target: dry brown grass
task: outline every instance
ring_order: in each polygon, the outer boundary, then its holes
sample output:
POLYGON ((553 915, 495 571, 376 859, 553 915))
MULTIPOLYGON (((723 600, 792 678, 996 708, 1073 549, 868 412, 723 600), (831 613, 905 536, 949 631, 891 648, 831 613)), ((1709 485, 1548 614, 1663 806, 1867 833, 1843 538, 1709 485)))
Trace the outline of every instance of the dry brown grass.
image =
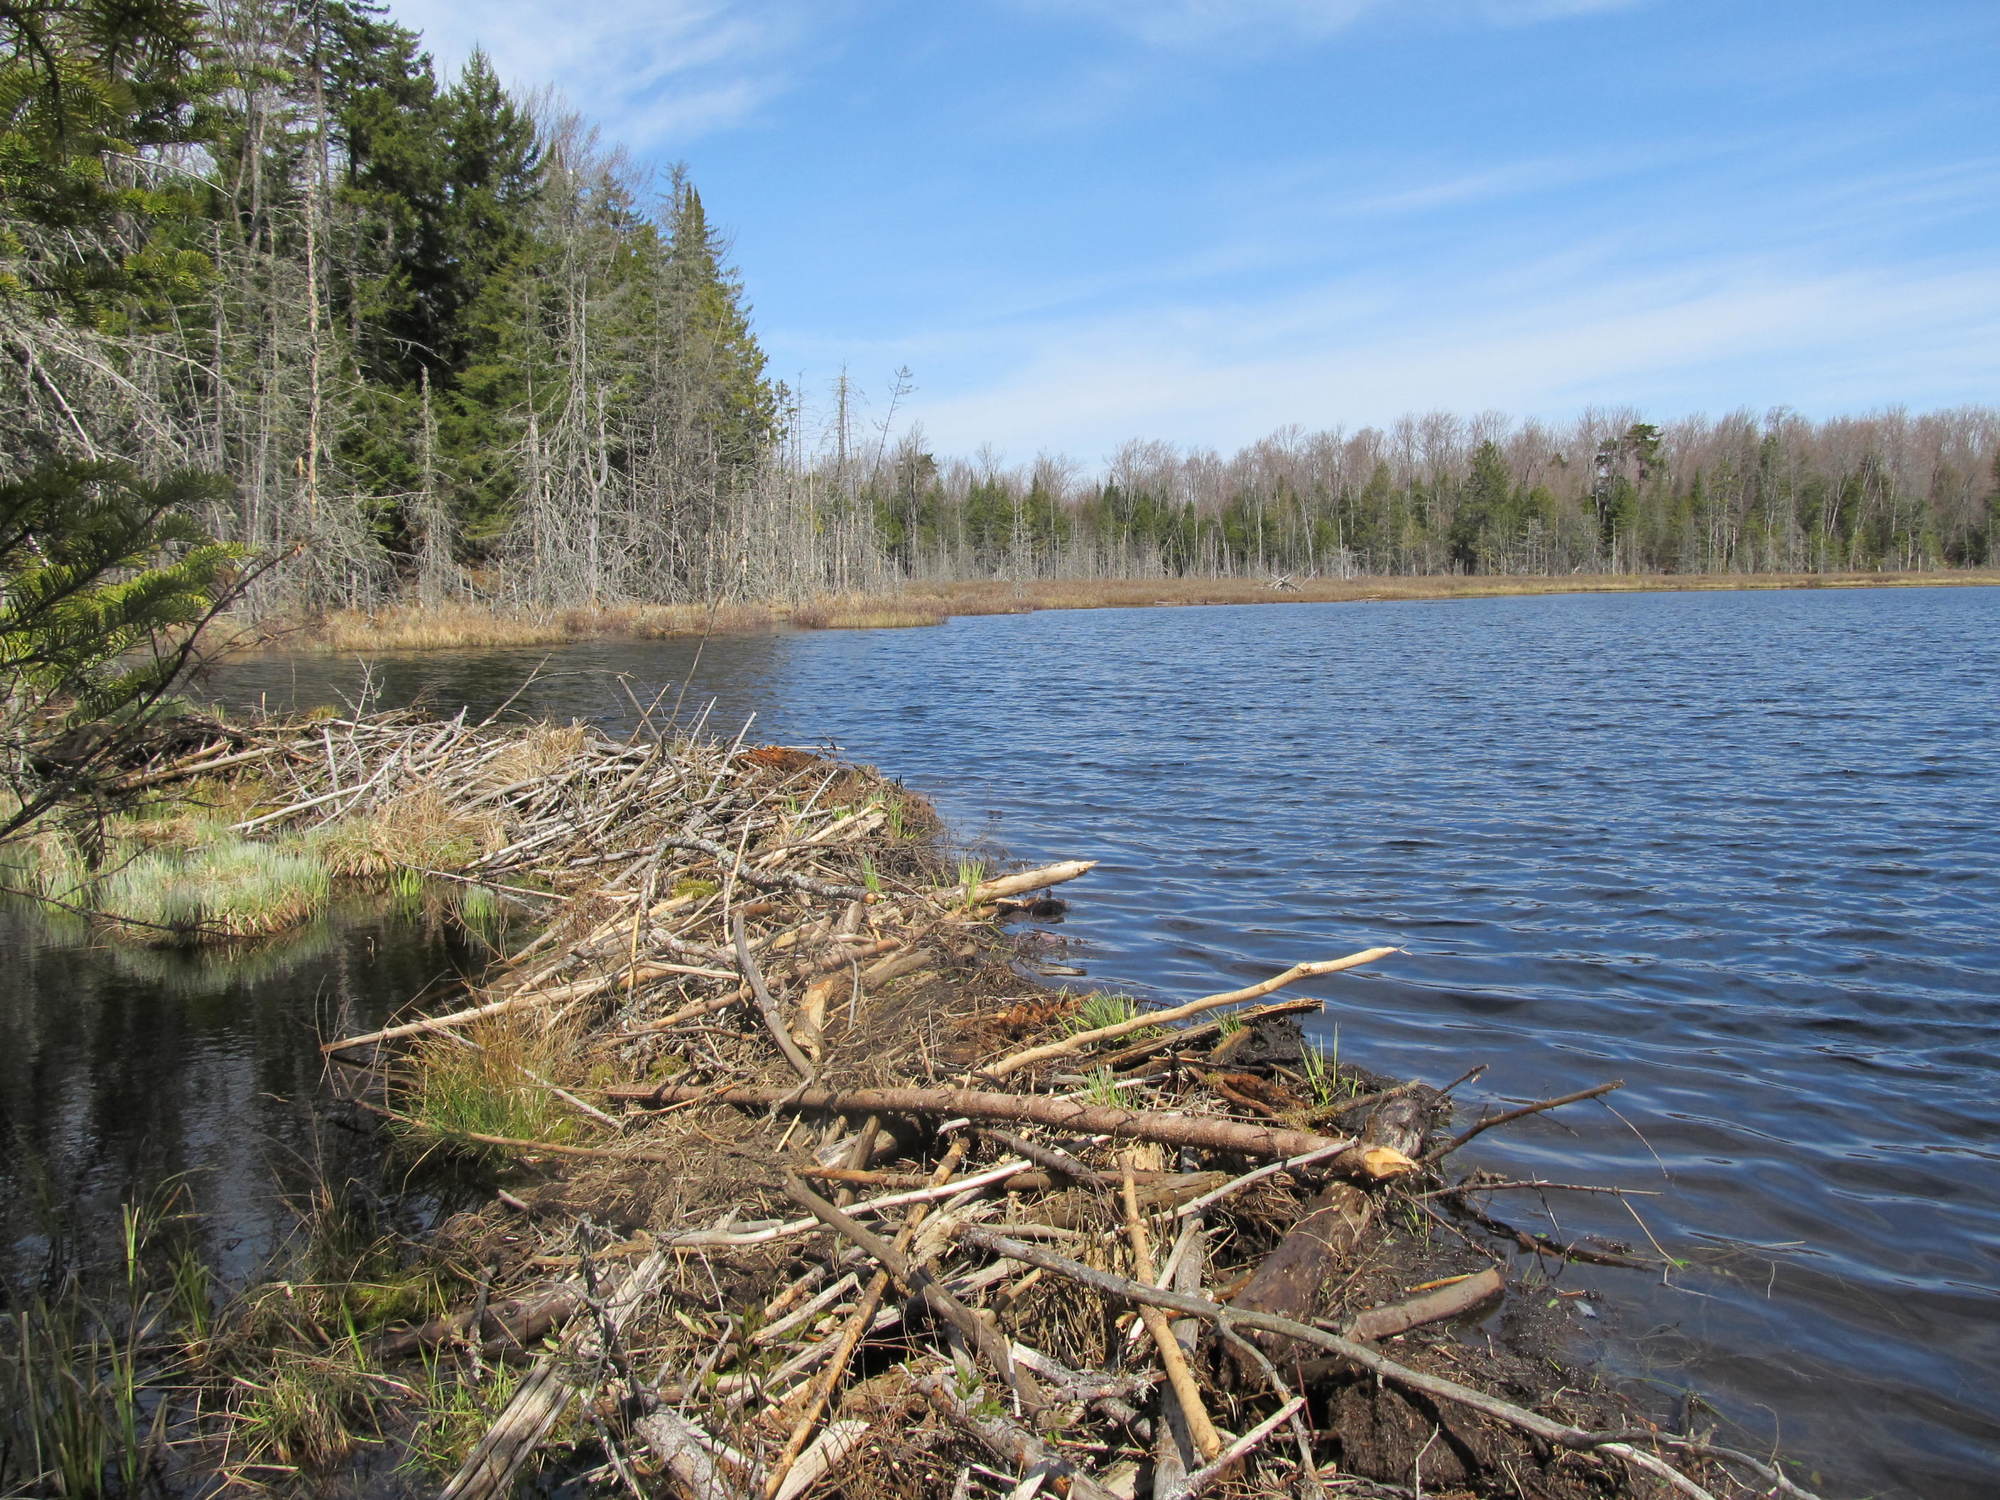
POLYGON ((399 869, 453 870, 479 855, 505 845, 504 822, 490 809, 483 813, 458 808, 434 786, 419 784, 400 791, 372 811, 336 820, 305 836, 302 842, 335 878, 365 878, 383 875, 399 869))
POLYGON ((793 608, 788 615, 790 625, 797 629, 864 629, 924 627, 942 624, 951 612, 941 603, 905 593, 875 594, 849 593, 820 597, 811 604, 793 608))
POLYGON ((548 611, 512 610, 469 604, 400 606, 373 612, 339 611, 288 627, 272 627, 256 633, 237 625, 234 644, 266 644, 281 649, 335 652, 444 650, 557 644, 583 639, 656 639, 708 633, 743 633, 776 628, 782 621, 781 610, 761 605, 652 604, 548 611))
POLYGON ((517 781, 544 776, 565 765, 583 753, 591 733, 583 724, 557 725, 548 722, 524 726, 482 769, 482 781, 495 789, 517 781))

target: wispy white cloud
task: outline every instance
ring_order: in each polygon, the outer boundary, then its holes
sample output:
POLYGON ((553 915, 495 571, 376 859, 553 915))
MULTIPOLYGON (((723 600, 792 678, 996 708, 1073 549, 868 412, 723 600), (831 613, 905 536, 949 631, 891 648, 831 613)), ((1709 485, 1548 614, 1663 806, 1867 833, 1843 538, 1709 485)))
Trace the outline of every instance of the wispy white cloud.
POLYGON ((1372 15, 1425 24, 1526 25, 1630 8, 1647 0, 1019 0, 1031 9, 1084 17, 1125 32, 1150 45, 1172 48, 1203 46, 1222 40, 1260 38, 1271 44, 1327 39, 1372 15))
MULTIPOLYGON (((990 330, 971 362, 1006 372, 995 380, 917 400, 913 410, 940 451, 964 451, 989 439, 1016 457, 1044 448, 1066 449, 1093 463, 1105 457, 1106 433, 1231 446, 1295 421, 1309 428, 1384 422, 1409 409, 1491 409, 1558 417, 1592 403, 1632 401, 1660 413, 1784 402, 1803 409, 1838 410, 1892 392, 1916 402, 1966 400, 2000 334, 2000 269, 1961 266, 1812 272, 1765 257, 1717 257, 1667 273, 1577 279, 1569 259, 1495 278, 1466 275, 1451 293, 1418 302, 1362 277, 1254 304, 1166 303, 1119 315, 990 330)), ((925 350, 907 347, 882 355, 920 361, 925 350)), ((938 331, 936 351, 953 341, 938 331)))
POLYGON ((792 0, 750 6, 718 0, 652 0, 638 7, 615 0, 573 0, 558 11, 537 0, 492 0, 475 7, 439 0, 393 0, 394 18, 420 31, 444 71, 455 69, 477 47, 485 49, 503 80, 526 93, 550 85, 633 149, 669 148, 712 131, 742 124, 787 88, 803 42, 825 10, 792 0))

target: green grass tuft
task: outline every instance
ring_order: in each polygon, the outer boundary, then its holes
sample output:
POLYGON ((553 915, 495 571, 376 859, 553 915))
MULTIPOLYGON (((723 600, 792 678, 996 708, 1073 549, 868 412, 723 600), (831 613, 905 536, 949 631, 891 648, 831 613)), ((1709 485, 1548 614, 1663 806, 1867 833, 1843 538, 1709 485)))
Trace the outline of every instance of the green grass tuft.
POLYGON ((1137 1018, 1139 1011, 1136 1000, 1126 995, 1099 992, 1089 995, 1067 1021, 1070 1034, 1078 1034, 1121 1024, 1137 1018))
POLYGON ((325 865, 305 854, 264 843, 234 840, 185 851, 162 849, 139 855, 100 881, 93 903, 108 917, 127 926, 127 935, 155 943, 198 934, 234 938, 263 936, 297 926, 325 908, 331 881, 325 865))
POLYGON ((1087 1101, 1094 1105, 1111 1108, 1129 1109, 1134 1107, 1131 1095, 1120 1085, 1109 1067, 1101 1067, 1087 1076, 1084 1090, 1087 1101))
POLYGON ((492 1027, 479 1034, 480 1045, 469 1046, 454 1038, 441 1039, 412 1053, 414 1082, 401 1107, 422 1134, 461 1144, 475 1154, 488 1154, 504 1148, 489 1148, 467 1138, 478 1135, 563 1143, 573 1134, 577 1118, 534 1075, 547 1076, 557 1064, 524 1028, 516 1030, 492 1027))

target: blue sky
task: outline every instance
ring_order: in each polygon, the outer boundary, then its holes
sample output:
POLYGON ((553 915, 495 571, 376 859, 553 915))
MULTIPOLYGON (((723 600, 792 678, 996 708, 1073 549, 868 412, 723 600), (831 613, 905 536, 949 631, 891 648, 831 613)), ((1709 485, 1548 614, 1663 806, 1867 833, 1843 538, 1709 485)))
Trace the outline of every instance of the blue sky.
POLYGON ((1565 419, 1588 405, 1636 405, 1652 418, 1787 404, 1809 415, 2000 401, 2000 4, 1986 0, 1014 0, 571 0, 560 7, 523 0, 391 0, 447 67, 479 42, 519 89, 552 85, 643 161, 686 161, 715 221, 730 233, 772 371, 821 405, 843 365, 882 411, 894 369, 914 372, 896 424, 920 420, 935 451, 966 454, 988 441, 1010 463, 1054 450, 1094 467, 1127 437, 1230 448, 1287 425, 1351 428, 1427 408, 1565 419))

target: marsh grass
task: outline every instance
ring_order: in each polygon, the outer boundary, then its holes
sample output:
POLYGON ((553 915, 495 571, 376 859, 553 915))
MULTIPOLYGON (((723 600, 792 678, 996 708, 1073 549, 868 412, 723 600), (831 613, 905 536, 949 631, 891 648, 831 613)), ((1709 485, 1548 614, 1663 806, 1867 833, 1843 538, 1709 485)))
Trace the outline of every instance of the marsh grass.
POLYGON ((820 606, 792 611, 789 622, 796 628, 837 630, 918 628, 941 625, 950 615, 941 607, 923 603, 900 603, 891 599, 857 604, 820 606))
POLYGON ((141 853, 96 882, 94 904, 99 913, 144 941, 164 941, 194 935, 229 938, 257 938, 299 926, 325 908, 332 884, 328 866, 307 854, 273 844, 233 839, 189 850, 161 849, 141 853))
POLYGON ((231 812, 181 801, 148 803, 104 820, 53 820, 0 850, 0 879, 11 888, 102 921, 114 936, 142 944, 173 944, 196 939, 223 941, 259 938, 300 927, 325 909, 332 889, 330 867, 297 841, 245 839, 230 830, 231 812))
POLYGON ((496 818, 454 808, 435 788, 419 785, 369 814, 340 819, 311 830, 301 841, 301 846, 338 878, 367 878, 406 869, 456 869, 495 845, 499 824, 496 818))
POLYGON ((1335 1026, 1330 1051, 1308 1043, 1301 1056, 1301 1071, 1317 1108, 1325 1109, 1343 1097, 1352 1096, 1356 1089, 1355 1080, 1340 1075, 1339 1062, 1340 1045, 1338 1027, 1335 1026))
POLYGON ((145 1329, 118 1327, 80 1295, 59 1293, 54 1299, 38 1298, 18 1306, 0 1325, 0 1391, 7 1407, 5 1452, 0 1452, 0 1480, 25 1481, 17 1493, 81 1496, 105 1493, 136 1494, 151 1463, 148 1450, 158 1442, 161 1407, 154 1389, 155 1374, 144 1367, 145 1329))
POLYGON ((589 610, 516 610, 476 604, 393 607, 374 612, 340 611, 284 628, 265 630, 263 639, 287 650, 360 651, 414 651, 538 645, 593 638, 655 639, 710 633, 733 633, 775 629, 781 622, 780 610, 760 605, 728 604, 716 606, 689 604, 636 604, 589 610))
POLYGON ((237 621, 239 638, 288 650, 413 651, 540 645, 590 639, 643 639, 795 629, 908 628, 939 624, 953 616, 1026 613, 1046 610, 1237 604, 1419 600, 1593 592, 1704 591, 1998 583, 2000 572, 1989 569, 1913 573, 1512 575, 1369 576, 1298 579, 1295 590, 1274 590, 1264 577, 1158 577, 1064 580, 981 580, 910 584, 898 589, 822 596, 807 603, 629 604, 594 609, 520 610, 472 603, 393 607, 370 613, 343 611, 300 623, 253 626, 237 621))
POLYGON ((562 1071, 569 1049, 569 1037, 531 1017, 505 1016, 459 1034, 450 1032, 412 1050, 407 1060, 411 1084, 398 1100, 399 1111, 409 1123, 401 1127, 416 1136, 444 1142, 471 1155, 488 1157, 504 1151, 474 1140, 477 1135, 566 1143, 575 1133, 579 1117, 541 1081, 562 1071))
POLYGON ((913 587, 895 597, 912 606, 933 608, 950 615, 1005 614, 1057 609, 1418 600, 1558 594, 1934 585, 1946 583, 1989 584, 2000 582, 2000 572, 1991 569, 1912 573, 1767 574, 1445 575, 1298 579, 1296 590, 1273 590, 1266 578, 1134 578, 1091 580, 986 580, 913 587))
POLYGON ((524 1372, 521 1367, 502 1363, 489 1367, 481 1380, 442 1357, 430 1356, 424 1361, 421 1373, 411 1379, 420 1413, 407 1442, 399 1468, 406 1473, 431 1479, 444 1479, 456 1471, 511 1399, 524 1372))
POLYGON ((87 894, 92 878, 89 865, 79 841, 55 820, 48 820, 0 846, 0 882, 17 892, 52 901, 76 901, 87 894))
POLYGON ((239 1375, 235 1402, 229 1412, 230 1431, 223 1469, 245 1482, 277 1472, 324 1469, 350 1455, 358 1444, 376 1435, 379 1403, 395 1386, 369 1368, 358 1336, 324 1351, 296 1348, 276 1348, 261 1369, 239 1375))
MULTIPOLYGON (((249 837, 232 829, 245 813, 245 794, 213 799, 204 791, 144 802, 110 817, 71 826, 54 820, 0 849, 0 885, 71 909, 127 943, 155 947, 262 939, 303 928, 327 909, 337 882, 383 882, 392 906, 406 915, 451 919, 473 936, 491 940, 503 932, 507 918, 493 892, 474 885, 425 881, 426 871, 453 872, 497 845, 503 824, 488 812, 459 808, 428 784, 417 784, 367 814, 337 819, 302 832, 249 837)), ((500 772, 539 773, 581 732, 566 729, 523 735, 500 772)))
POLYGON ((449 1259, 418 1251, 364 1205, 373 1200, 317 1175, 294 1205, 298 1220, 274 1276, 232 1297, 217 1312, 205 1370, 223 1445, 215 1466, 230 1485, 255 1490, 297 1474, 310 1475, 346 1460, 360 1447, 381 1440, 386 1414, 418 1393, 409 1383, 384 1371, 369 1351, 375 1335, 397 1323, 422 1321, 445 1311, 464 1290, 464 1281, 449 1259))
POLYGON ((958 860, 957 871, 958 882, 964 907, 970 911, 975 893, 986 878, 986 867, 983 861, 969 858, 958 860))
POLYGON ((466 933, 485 942, 490 946, 498 943, 508 929, 508 916, 497 895, 487 887, 476 885, 453 885, 446 896, 453 918, 466 933))
POLYGON ((8 1311, 0 1317, 0 1485, 6 1494, 139 1495, 159 1462, 168 1412, 167 1393, 176 1388, 187 1367, 174 1315, 208 1299, 204 1273, 187 1269, 192 1249, 176 1232, 183 1226, 179 1182, 172 1182, 145 1203, 122 1209, 115 1270, 91 1283, 72 1265, 52 1288, 31 1295, 12 1285, 5 1288, 8 1311), (153 1265, 172 1266, 165 1293, 154 1285, 153 1265))
POLYGON ((545 775, 561 768, 584 750, 591 734, 586 725, 540 723, 526 726, 514 734, 487 763, 483 775, 484 782, 494 790, 515 782, 545 775))
POLYGON ((1084 1098, 1092 1105, 1110 1108, 1129 1109, 1134 1107, 1133 1096, 1118 1081, 1110 1068, 1106 1065, 1085 1076, 1084 1098))

